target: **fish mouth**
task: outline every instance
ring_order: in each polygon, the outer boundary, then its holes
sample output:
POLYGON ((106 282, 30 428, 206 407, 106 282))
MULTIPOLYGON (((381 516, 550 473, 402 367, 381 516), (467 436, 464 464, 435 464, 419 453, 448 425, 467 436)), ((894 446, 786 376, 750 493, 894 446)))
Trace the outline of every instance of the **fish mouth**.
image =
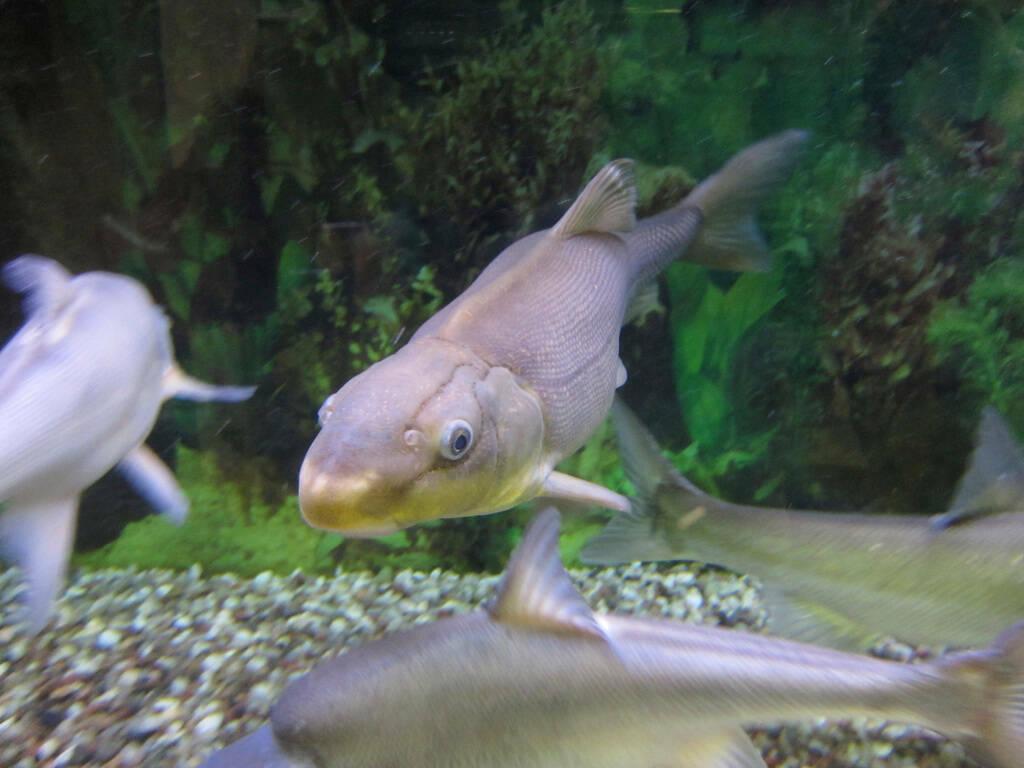
POLYGON ((356 474, 341 477, 322 470, 306 457, 299 471, 298 496, 300 512, 310 526, 343 534, 350 537, 375 537, 390 534, 402 528, 388 512, 394 508, 392 494, 381 489, 385 484, 384 479, 380 474, 371 470, 356 474))

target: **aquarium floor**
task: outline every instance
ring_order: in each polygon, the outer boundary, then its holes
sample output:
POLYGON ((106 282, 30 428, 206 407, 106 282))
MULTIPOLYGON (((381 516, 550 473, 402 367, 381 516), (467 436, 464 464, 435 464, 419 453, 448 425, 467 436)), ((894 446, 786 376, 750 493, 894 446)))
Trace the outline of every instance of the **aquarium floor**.
MULTIPOLYGON (((315 661, 396 629, 469 610, 491 595, 497 577, 446 573, 338 573, 334 577, 262 574, 250 580, 223 574, 206 578, 195 568, 187 572, 114 570, 72 573, 56 619, 36 638, 25 637, 16 619, 17 572, 0 570, 0 765, 10 768, 55 768, 59 766, 194 766, 216 748, 236 740, 265 722, 272 702, 288 682, 305 673, 315 661)), ((764 623, 756 588, 750 580, 713 568, 684 565, 660 568, 635 566, 573 572, 578 584, 595 609, 755 627, 764 623)), ((851 766, 945 768, 969 765, 958 746, 916 729, 874 720, 757 730, 753 736, 771 768, 851 766)), ((897 653, 911 653, 910 648, 894 646, 897 653)))

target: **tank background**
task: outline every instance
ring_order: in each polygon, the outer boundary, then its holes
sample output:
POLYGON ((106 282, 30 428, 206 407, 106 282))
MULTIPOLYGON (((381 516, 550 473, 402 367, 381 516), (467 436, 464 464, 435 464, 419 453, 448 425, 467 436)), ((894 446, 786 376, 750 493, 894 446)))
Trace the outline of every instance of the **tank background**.
MULTIPOLYGON (((978 411, 991 400, 1024 432, 1024 269, 1022 247, 1024 92, 1024 14, 1012 2, 685 2, 681 8, 655 2, 447 4, 239 0, 224 3, 7 0, 0 16, 0 254, 40 251, 77 271, 112 268, 142 279, 172 317, 178 358, 188 371, 209 380, 260 385, 252 401, 237 407, 167 404, 149 442, 175 469, 193 504, 188 524, 177 530, 148 513, 114 475, 88 492, 80 520, 78 564, 234 570, 392 568, 499 570, 524 520, 524 512, 423 525, 378 541, 349 541, 309 529, 298 519, 294 480, 324 396, 395 347, 514 238, 555 221, 589 173, 614 155, 637 158, 642 214, 664 208, 744 144, 793 125, 815 131, 807 160, 762 218, 777 266, 767 274, 738 276, 675 264, 662 282, 663 311, 624 331, 622 354, 631 375, 623 394, 696 482, 735 501, 846 509, 875 504, 913 513, 941 510, 962 467, 978 411)), ((625 490, 608 428, 568 461, 573 472, 625 490)), ((567 519, 562 549, 570 558, 606 515, 583 510, 567 519)), ((22 322, 16 296, 0 292, 0 331, 5 339, 22 322)))

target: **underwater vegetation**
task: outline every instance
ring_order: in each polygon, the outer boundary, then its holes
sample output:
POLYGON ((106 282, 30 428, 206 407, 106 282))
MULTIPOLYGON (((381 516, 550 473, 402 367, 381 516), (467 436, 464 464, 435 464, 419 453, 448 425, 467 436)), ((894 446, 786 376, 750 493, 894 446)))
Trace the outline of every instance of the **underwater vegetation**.
MULTIPOLYGON (((264 0, 259 3, 17 2, 0 21, 0 241, 8 255, 30 250, 54 255, 73 270, 105 268, 141 279, 173 319, 173 341, 183 368, 206 379, 260 384, 254 402, 225 416, 208 409, 170 406, 153 431, 169 460, 180 455, 186 495, 236 499, 188 525, 250 530, 238 558, 202 554, 208 570, 278 562, 275 547, 294 505, 295 478, 325 396, 397 349, 513 239, 556 221, 588 175, 616 156, 637 160, 641 217, 674 201, 736 150, 765 135, 795 125, 814 133, 808 156, 761 219, 776 262, 771 272, 737 278, 685 264, 670 269, 642 326, 624 329, 621 353, 630 375, 623 392, 685 471, 730 499, 818 508, 849 508, 877 502, 898 511, 942 510, 969 449, 971 430, 984 403, 995 402, 1019 431, 1021 290, 1024 103, 1024 14, 1013 2, 783 3, 730 0, 671 8, 656 2, 450 4, 435 10, 358 1, 264 0)), ((314 568, 443 565, 496 571, 521 529, 523 513, 427 526, 375 542, 342 541, 302 530, 287 538, 297 560, 314 568)), ((620 492, 626 490, 608 433, 594 438, 561 469, 620 492)), ((128 521, 101 516, 102 496, 83 505, 81 541, 97 545, 128 521)), ((567 518, 566 536, 582 542, 601 517, 592 511, 567 518)), ((129 562, 134 546, 116 545, 90 553, 83 563, 129 562)), ((13 333, 19 317, 13 296, 0 295, 0 332, 13 333)), ((184 544, 164 562, 190 557, 184 544)), ((139 540, 139 566, 152 554, 139 540)), ((176 549, 171 528, 161 552, 176 549)))

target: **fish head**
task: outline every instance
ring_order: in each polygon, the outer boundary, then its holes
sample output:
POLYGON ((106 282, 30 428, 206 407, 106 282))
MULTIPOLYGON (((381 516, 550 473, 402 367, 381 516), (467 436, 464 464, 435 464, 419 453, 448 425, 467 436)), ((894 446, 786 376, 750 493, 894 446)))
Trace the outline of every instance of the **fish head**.
POLYGON ((304 518, 310 525, 354 536, 378 536, 427 520, 497 512, 536 494, 551 467, 544 457, 544 418, 538 397, 517 375, 505 368, 490 365, 464 347, 436 339, 417 340, 353 378, 325 401, 320 411, 321 430, 307 452, 299 474, 299 504, 304 518))

